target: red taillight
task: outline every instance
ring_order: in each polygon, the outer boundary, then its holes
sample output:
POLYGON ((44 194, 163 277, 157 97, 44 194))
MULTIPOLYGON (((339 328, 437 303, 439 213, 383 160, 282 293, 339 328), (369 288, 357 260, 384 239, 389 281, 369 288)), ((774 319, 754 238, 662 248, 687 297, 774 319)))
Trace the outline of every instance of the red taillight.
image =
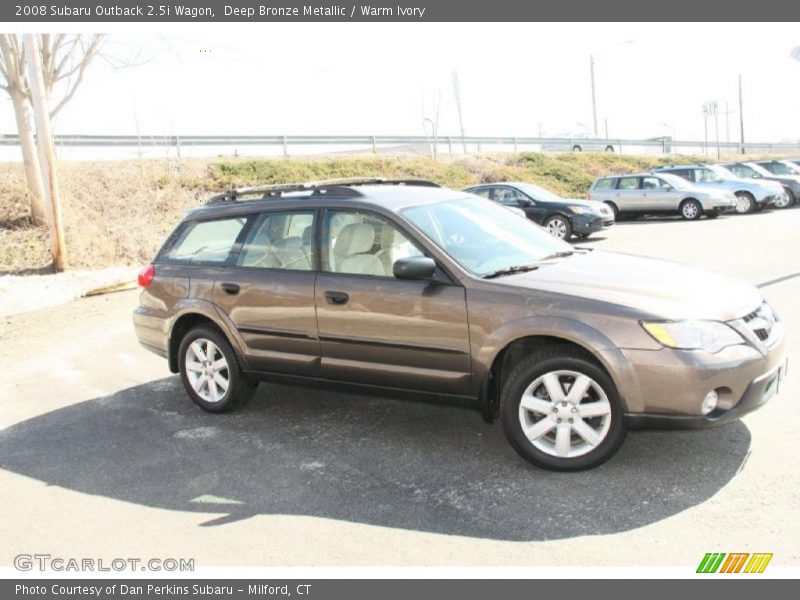
POLYGON ((155 274, 155 269, 154 265, 150 264, 141 270, 138 276, 138 286, 145 288, 153 281, 155 274))

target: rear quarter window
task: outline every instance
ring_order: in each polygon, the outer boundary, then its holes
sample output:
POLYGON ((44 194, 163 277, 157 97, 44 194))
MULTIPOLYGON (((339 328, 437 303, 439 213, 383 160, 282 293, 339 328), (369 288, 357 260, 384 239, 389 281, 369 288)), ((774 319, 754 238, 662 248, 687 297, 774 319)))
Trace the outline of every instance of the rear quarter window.
POLYGON ((223 263, 228 259, 235 243, 246 223, 246 217, 191 222, 184 226, 173 245, 167 251, 163 258, 175 262, 198 263, 223 263))
POLYGON ((615 179, 613 178, 603 178, 605 179, 600 179, 595 182, 592 188, 594 190, 609 190, 613 188, 615 179))

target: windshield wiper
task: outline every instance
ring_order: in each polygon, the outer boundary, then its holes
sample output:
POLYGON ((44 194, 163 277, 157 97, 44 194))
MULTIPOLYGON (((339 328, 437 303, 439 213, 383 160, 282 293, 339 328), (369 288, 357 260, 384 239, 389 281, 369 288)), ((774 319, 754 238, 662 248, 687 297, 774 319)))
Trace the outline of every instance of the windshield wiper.
POLYGON ((528 264, 523 265, 515 265, 493 271, 482 276, 483 279, 490 279, 505 275, 509 275, 524 272, 536 270, 540 268, 540 265, 528 264))
POLYGON ((542 261, 552 259, 565 257, 570 256, 578 252, 574 250, 569 251, 562 251, 553 253, 545 256, 538 260, 542 261))

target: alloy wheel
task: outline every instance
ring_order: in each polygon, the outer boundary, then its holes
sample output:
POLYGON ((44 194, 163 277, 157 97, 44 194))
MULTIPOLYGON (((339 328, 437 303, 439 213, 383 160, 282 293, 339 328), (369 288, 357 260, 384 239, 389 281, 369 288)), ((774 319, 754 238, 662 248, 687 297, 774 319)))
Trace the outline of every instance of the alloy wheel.
POLYGON ((565 239, 567 234, 567 224, 562 218, 556 217, 547 222, 546 226, 549 233, 559 239, 565 239))
POLYGON ((533 446, 546 454, 561 458, 574 458, 591 452, 605 440, 611 426, 611 405, 606 394, 598 383, 586 375, 573 370, 560 370, 546 373, 535 380, 523 392, 519 407, 519 420, 524 435, 533 446))
POLYGON ((224 355, 217 345, 205 338, 198 338, 191 343, 186 351, 185 362, 187 379, 197 395, 207 402, 214 403, 222 401, 226 396, 230 383, 230 375, 229 366, 224 355))
POLYGON ((735 211, 739 214, 743 214, 748 213, 751 209, 751 201, 749 197, 743 194, 736 196, 736 200, 735 211))
POLYGON ((692 202, 688 202, 683 205, 682 209, 682 213, 685 218, 689 220, 694 219, 698 216, 698 209, 696 204, 692 202))

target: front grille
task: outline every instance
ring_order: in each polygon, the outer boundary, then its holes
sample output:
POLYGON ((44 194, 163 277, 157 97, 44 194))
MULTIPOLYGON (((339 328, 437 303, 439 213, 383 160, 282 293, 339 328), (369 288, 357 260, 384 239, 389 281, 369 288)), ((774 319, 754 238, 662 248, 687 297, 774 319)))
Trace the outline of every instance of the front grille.
POLYGON ((762 342, 767 343, 776 327, 775 327, 779 320, 778 316, 767 302, 763 302, 757 309, 744 316, 742 320, 747 328, 762 342))

